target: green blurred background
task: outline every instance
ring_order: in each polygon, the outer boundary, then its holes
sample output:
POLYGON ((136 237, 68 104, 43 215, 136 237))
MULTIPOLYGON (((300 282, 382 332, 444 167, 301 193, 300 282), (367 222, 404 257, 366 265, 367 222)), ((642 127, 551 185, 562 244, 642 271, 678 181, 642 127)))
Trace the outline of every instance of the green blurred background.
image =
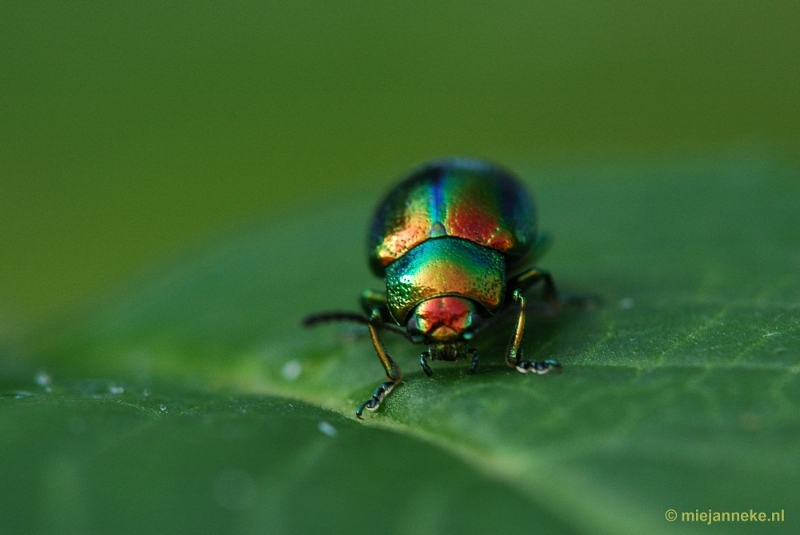
POLYGON ((558 162, 718 151, 741 145, 767 145, 797 164, 800 135, 800 2, 532 2, 528 1, 379 3, 359 1, 235 2, 139 2, 1 2, 0 11, 0 326, 35 320, 97 294, 145 266, 206 236, 267 213, 275 216, 366 188, 377 190, 410 167, 431 157, 454 153, 487 157, 511 164, 522 161, 558 162))

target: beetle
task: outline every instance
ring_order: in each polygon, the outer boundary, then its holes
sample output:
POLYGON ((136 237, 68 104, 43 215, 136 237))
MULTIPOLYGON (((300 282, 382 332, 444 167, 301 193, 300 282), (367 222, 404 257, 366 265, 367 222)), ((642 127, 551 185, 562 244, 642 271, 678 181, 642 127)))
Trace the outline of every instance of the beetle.
POLYGON ((538 283, 543 282, 543 297, 555 306, 559 303, 552 276, 546 271, 530 265, 543 251, 546 240, 537 235, 536 216, 533 200, 521 183, 509 172, 498 166, 481 160, 462 158, 452 158, 429 162, 414 171, 392 189, 378 206, 372 219, 368 240, 368 260, 372 272, 385 281, 386 291, 365 290, 359 299, 364 313, 332 312, 310 315, 303 320, 306 326, 329 321, 350 321, 365 324, 387 378, 355 412, 360 420, 365 409, 374 411, 402 380, 401 370, 384 345, 379 331, 388 330, 403 335, 414 343, 428 345, 420 358, 421 368, 429 378, 433 373, 428 360, 456 361, 471 356, 470 372, 477 372, 479 353, 468 344, 488 321, 502 312, 516 310, 516 321, 505 355, 506 364, 522 373, 545 374, 562 366, 555 360, 524 360, 522 346, 526 322, 525 290, 538 283))

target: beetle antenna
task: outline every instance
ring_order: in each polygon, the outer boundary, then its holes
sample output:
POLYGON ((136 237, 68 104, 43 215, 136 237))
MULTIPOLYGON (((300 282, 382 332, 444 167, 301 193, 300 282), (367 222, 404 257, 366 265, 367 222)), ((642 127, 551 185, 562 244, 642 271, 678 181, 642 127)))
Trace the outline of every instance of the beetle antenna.
POLYGON ((329 312, 325 313, 315 314, 304 317, 301 324, 305 327, 310 327, 319 323, 334 322, 352 322, 365 325, 369 324, 369 319, 365 316, 361 314, 349 312, 329 312))
MULTIPOLYGON (((370 324, 370 319, 361 314, 349 312, 330 312, 310 315, 305 317, 302 321, 303 327, 311 327, 320 323, 335 322, 351 322, 366 325, 370 324)), ((391 332, 402 336, 411 341, 413 341, 412 337, 401 327, 392 324, 380 322, 377 327, 386 329, 391 332)))

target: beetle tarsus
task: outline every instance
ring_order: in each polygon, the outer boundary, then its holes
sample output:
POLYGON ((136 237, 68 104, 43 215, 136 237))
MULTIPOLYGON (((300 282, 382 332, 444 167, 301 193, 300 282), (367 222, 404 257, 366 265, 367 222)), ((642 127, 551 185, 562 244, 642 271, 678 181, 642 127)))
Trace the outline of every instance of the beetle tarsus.
POLYGON ((388 381, 381 384, 376 390, 371 398, 360 405, 356 411, 356 416, 359 420, 363 420, 362 414, 365 408, 368 410, 373 411, 377 409, 383 400, 393 389, 397 383, 393 381, 388 381))
POLYGON ((554 360, 537 361, 535 360, 521 360, 516 363, 515 368, 521 373, 534 373, 540 375, 546 374, 553 370, 560 371, 562 368, 561 364, 554 360))

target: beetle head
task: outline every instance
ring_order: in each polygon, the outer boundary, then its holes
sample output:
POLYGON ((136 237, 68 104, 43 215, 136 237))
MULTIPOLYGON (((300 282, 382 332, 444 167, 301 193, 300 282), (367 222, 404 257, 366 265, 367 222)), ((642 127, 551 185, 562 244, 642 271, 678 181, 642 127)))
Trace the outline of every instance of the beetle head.
POLYGON ((471 339, 480 326, 482 319, 474 302, 467 298, 456 296, 440 296, 425 300, 415 307, 409 317, 407 324, 407 331, 416 341, 430 343, 447 344, 471 339))

